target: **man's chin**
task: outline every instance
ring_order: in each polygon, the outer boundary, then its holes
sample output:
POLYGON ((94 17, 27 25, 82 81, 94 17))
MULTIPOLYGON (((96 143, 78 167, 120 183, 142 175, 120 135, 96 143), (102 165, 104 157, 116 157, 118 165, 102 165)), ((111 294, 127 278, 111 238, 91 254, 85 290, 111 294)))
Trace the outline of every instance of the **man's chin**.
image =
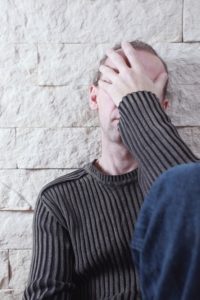
POLYGON ((116 128, 118 127, 115 127, 113 132, 112 133, 111 135, 110 133, 110 140, 112 140, 112 141, 117 143, 122 142, 121 135, 120 137, 119 130, 116 128))

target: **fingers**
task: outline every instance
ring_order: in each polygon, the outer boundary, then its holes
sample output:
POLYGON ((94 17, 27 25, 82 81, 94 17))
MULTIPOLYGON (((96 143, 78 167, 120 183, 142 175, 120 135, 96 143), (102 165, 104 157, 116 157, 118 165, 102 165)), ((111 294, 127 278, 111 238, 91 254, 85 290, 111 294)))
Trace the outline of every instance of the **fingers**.
POLYGON ((110 87, 110 83, 108 83, 100 79, 98 82, 99 88, 100 86, 103 90, 108 91, 110 87))
POLYGON ((122 42, 121 45, 124 52, 129 61, 130 64, 133 69, 138 72, 144 72, 144 70, 143 66, 139 61, 137 57, 136 51, 132 46, 130 43, 126 42, 122 42))
POLYGON ((114 50, 112 49, 108 49, 106 52, 107 56, 111 59, 119 71, 119 72, 121 71, 125 71, 127 69, 127 65, 123 57, 118 53, 114 50))
POLYGON ((101 65, 99 68, 99 70, 102 74, 103 75, 102 78, 105 78, 112 82, 114 82, 115 78, 116 80, 117 73, 111 68, 105 65, 101 65))

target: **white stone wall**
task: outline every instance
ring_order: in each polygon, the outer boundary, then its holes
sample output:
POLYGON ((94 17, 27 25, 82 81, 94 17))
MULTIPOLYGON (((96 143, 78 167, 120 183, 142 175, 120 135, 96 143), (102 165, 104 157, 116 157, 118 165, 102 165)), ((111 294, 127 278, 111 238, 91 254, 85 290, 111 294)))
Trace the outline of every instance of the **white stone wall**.
POLYGON ((122 40, 140 39, 153 45, 168 64, 170 75, 169 93, 172 105, 168 112, 172 120, 177 127, 182 137, 196 154, 200 154, 200 23, 200 0, 60 0, 0 0, 0 175, 0 300, 21 299, 28 274, 31 256, 32 238, 32 222, 34 207, 37 195, 42 186, 51 180, 81 166, 95 157, 100 153, 100 139, 97 115, 88 107, 88 87, 105 49, 122 40))

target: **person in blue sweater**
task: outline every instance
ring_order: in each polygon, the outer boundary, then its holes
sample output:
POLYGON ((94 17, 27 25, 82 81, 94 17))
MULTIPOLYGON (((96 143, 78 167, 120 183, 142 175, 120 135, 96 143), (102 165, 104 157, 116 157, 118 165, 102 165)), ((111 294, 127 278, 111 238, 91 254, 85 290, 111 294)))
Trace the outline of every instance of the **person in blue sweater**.
POLYGON ((150 299, 169 300, 200 300, 200 197, 200 163, 194 163, 182 164, 171 168, 160 175, 153 184, 148 194, 145 199, 137 220, 131 245, 134 262, 139 273, 141 287, 142 299, 146 300, 150 299))

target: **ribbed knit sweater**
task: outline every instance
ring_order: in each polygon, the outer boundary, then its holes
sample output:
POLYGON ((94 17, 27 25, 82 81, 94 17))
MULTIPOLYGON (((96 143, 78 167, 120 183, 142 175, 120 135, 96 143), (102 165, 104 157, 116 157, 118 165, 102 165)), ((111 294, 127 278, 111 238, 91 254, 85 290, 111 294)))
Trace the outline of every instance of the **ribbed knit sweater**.
POLYGON ((23 300, 40 300, 44 299, 53 300, 129 300, 140 299, 139 284, 131 254, 130 246, 136 220, 145 196, 156 178, 163 172, 173 166, 183 163, 200 161, 181 138, 176 128, 162 108, 156 95, 147 91, 140 91, 125 95, 119 105, 120 119, 118 125, 118 129, 124 144, 134 156, 138 163, 138 167, 128 173, 117 175, 108 175, 101 172, 94 164, 95 160, 72 172, 59 177, 46 184, 40 191, 36 203, 33 221, 33 239, 32 258, 28 280, 23 295, 23 300))

